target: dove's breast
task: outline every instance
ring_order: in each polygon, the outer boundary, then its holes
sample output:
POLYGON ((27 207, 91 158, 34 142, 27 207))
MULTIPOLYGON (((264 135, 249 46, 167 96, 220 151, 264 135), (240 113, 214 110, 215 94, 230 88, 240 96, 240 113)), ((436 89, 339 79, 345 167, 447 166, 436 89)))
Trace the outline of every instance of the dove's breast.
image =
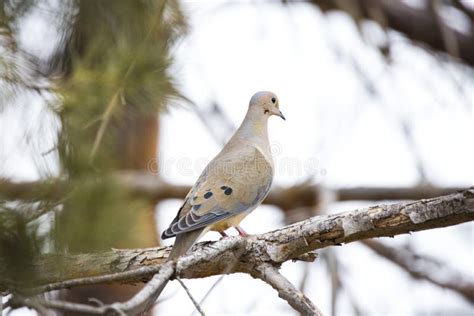
POLYGON ((230 227, 236 226, 265 199, 270 189, 273 178, 273 166, 259 149, 253 147, 244 155, 239 157, 238 163, 230 163, 226 164, 229 168, 226 172, 226 186, 232 188, 232 194, 228 197, 233 199, 235 204, 242 205, 246 205, 245 209, 240 210, 233 216, 218 222, 209 227, 210 230, 222 231, 230 227))

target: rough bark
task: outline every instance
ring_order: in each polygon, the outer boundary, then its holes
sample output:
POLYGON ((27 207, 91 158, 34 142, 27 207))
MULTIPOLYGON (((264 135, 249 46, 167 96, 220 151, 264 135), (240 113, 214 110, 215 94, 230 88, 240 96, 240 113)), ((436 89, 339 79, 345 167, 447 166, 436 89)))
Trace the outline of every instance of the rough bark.
MULTIPOLYGON (((385 205, 380 205, 339 214, 314 217, 264 234, 251 236, 247 238, 231 237, 215 242, 203 242, 194 246, 191 254, 181 259, 178 263, 176 274, 182 278, 200 278, 225 273, 242 272, 252 274, 257 266, 264 264, 278 266, 289 260, 314 260, 315 256, 312 251, 326 247, 376 237, 385 237, 409 233, 422 230, 449 226, 474 220, 474 188, 465 191, 431 199, 385 205), (209 261, 210 252, 214 259, 209 261)), ((115 249, 109 252, 93 254, 61 255, 45 255, 35 263, 39 278, 38 283, 48 285, 40 290, 49 290, 63 288, 89 283, 104 283, 93 278, 117 272, 117 279, 107 279, 108 283, 113 280, 125 283, 134 283, 147 280, 159 269, 159 265, 165 261, 170 251, 170 247, 142 249, 115 249), (120 274, 145 267, 151 267, 149 271, 121 278, 120 274), (79 278, 89 278, 81 280, 66 281, 79 278)), ((4 290, 14 286, 14 279, 0 286, 4 290)))

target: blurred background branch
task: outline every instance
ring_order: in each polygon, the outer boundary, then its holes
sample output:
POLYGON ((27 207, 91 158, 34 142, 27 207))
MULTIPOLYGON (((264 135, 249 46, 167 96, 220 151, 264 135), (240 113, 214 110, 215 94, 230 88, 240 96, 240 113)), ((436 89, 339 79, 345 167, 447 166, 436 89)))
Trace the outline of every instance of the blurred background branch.
POLYGON ((398 0, 363 0, 349 1, 327 0, 310 0, 309 2, 318 7, 321 11, 326 12, 337 10, 345 12, 358 24, 365 20, 371 20, 381 25, 384 29, 388 28, 399 32, 416 43, 447 54, 470 66, 474 66, 474 34, 473 29, 474 21, 473 16, 474 10, 464 4, 460 1, 453 0, 443 1, 435 10, 427 10, 426 6, 437 1, 421 1, 418 6, 398 0), (439 10, 443 10, 447 8, 454 8, 461 11, 465 17, 469 20, 469 25, 466 30, 460 31, 455 29, 451 26, 443 19, 439 18, 439 10), (450 43, 454 43, 457 48, 454 49, 450 43))
POLYGON ((467 276, 461 275, 457 272, 453 271, 445 264, 438 261, 433 258, 418 255, 414 253, 409 249, 400 247, 397 248, 385 245, 384 243, 374 240, 364 240, 362 243, 377 254, 385 258, 410 274, 413 278, 428 281, 440 287, 452 290, 462 296, 467 300, 472 303, 474 302, 474 284, 473 280, 469 280, 467 276))
MULTIPOLYGON (((301 211, 305 207, 309 208, 317 206, 321 203, 325 203, 325 195, 333 201, 370 201, 393 200, 415 200, 440 196, 463 190, 461 187, 436 187, 428 185, 422 185, 414 187, 365 187, 343 188, 328 188, 309 183, 303 183, 296 185, 285 188, 281 187, 273 188, 263 203, 276 206, 285 212, 301 211)), ((144 172, 126 171, 115 175, 118 184, 123 185, 126 190, 140 197, 155 203, 168 199, 183 199, 190 190, 190 186, 172 184, 151 173, 144 172)), ((18 200, 35 201, 39 200, 64 201, 70 193, 71 184, 66 181, 54 180, 26 182, 14 182, 4 179, 0 179, 0 196, 9 200, 18 200)))

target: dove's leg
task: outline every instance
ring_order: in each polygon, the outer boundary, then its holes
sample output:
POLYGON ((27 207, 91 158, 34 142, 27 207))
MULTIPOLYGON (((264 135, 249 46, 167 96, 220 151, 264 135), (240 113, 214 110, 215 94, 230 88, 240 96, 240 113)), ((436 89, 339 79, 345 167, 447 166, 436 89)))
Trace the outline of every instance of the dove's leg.
POLYGON ((226 231, 219 231, 219 232, 221 235, 222 236, 221 239, 223 239, 229 236, 224 232, 226 231))
POLYGON ((248 235, 240 226, 235 226, 235 228, 238 232, 240 236, 245 237, 249 236, 248 235))

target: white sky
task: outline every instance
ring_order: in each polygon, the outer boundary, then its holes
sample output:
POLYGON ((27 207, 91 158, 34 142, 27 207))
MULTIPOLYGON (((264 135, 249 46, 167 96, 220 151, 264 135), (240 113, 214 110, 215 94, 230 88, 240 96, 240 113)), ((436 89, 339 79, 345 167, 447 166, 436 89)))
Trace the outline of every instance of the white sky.
MULTIPOLYGON (((417 184, 418 178, 412 153, 401 131, 400 121, 406 121, 412 129, 415 146, 423 162, 429 181, 436 185, 473 186, 474 172, 472 162, 474 158, 472 113, 474 84, 466 70, 454 65, 442 65, 424 51, 406 44, 404 38, 392 35, 394 55, 392 65, 387 65, 370 43, 383 41, 382 33, 374 26, 368 27, 369 37, 362 41, 351 21, 342 14, 322 15, 310 5, 301 3, 285 7, 274 3, 248 4, 236 1, 225 4, 221 2, 185 1, 184 8, 190 19, 190 33, 175 49, 177 60, 173 73, 185 95, 204 109, 215 99, 234 124, 238 125, 244 116, 250 96, 258 90, 272 90, 279 95, 281 108, 288 121, 272 118, 270 124, 270 136, 276 156, 276 185, 289 185, 309 179, 332 187, 367 186, 407 186, 417 184), (375 96, 367 92, 363 78, 367 78, 377 92, 375 96), (363 76, 353 67, 358 64, 363 76)), ((341 261, 346 285, 366 315, 408 315, 457 310, 460 316, 472 312, 472 308, 456 295, 425 283, 414 281, 394 266, 375 256, 360 245, 350 244, 333 250, 341 261)), ((192 184, 206 164, 220 149, 221 145, 214 140, 188 105, 171 107, 161 118, 160 159, 163 177, 176 183, 192 184)), ((202 308, 210 315, 287 315, 295 313, 266 284, 241 274, 224 277, 202 308)), ((382 240, 391 244, 410 244, 417 252, 439 257, 442 261, 474 278, 473 224, 465 224, 460 226, 382 240)), ((42 116, 30 113, 26 122, 21 111, 0 112, 0 173, 20 179, 36 179, 42 174, 31 155, 25 155, 26 144, 19 143, 25 130, 42 116)), ((322 260, 318 260, 312 265, 307 294, 327 314, 330 309, 330 295, 328 273, 322 260)), ((244 220, 243 225, 250 233, 262 233, 283 225, 283 215, 272 207, 262 206, 244 220)), ((194 307, 176 282, 171 282, 162 297, 172 297, 160 304, 160 315, 189 315, 194 307)), ((158 221, 160 232, 176 214, 180 201, 166 201, 160 205, 158 221)), ((217 278, 184 281, 199 301, 217 278)), ((298 285, 302 273, 302 263, 286 263, 282 272, 298 285)), ((328 206, 330 212, 348 210, 366 205, 362 203, 337 203, 328 206)), ((346 293, 342 295, 338 308, 342 315, 353 315, 346 293)), ((45 134, 55 121, 50 118, 39 124, 45 134)), ((210 233, 204 238, 215 239, 217 234, 210 233)), ((46 152, 52 144, 41 144, 46 152)), ((35 30, 35 39, 43 34, 35 30)), ((52 169, 51 163, 44 163, 52 169)))

